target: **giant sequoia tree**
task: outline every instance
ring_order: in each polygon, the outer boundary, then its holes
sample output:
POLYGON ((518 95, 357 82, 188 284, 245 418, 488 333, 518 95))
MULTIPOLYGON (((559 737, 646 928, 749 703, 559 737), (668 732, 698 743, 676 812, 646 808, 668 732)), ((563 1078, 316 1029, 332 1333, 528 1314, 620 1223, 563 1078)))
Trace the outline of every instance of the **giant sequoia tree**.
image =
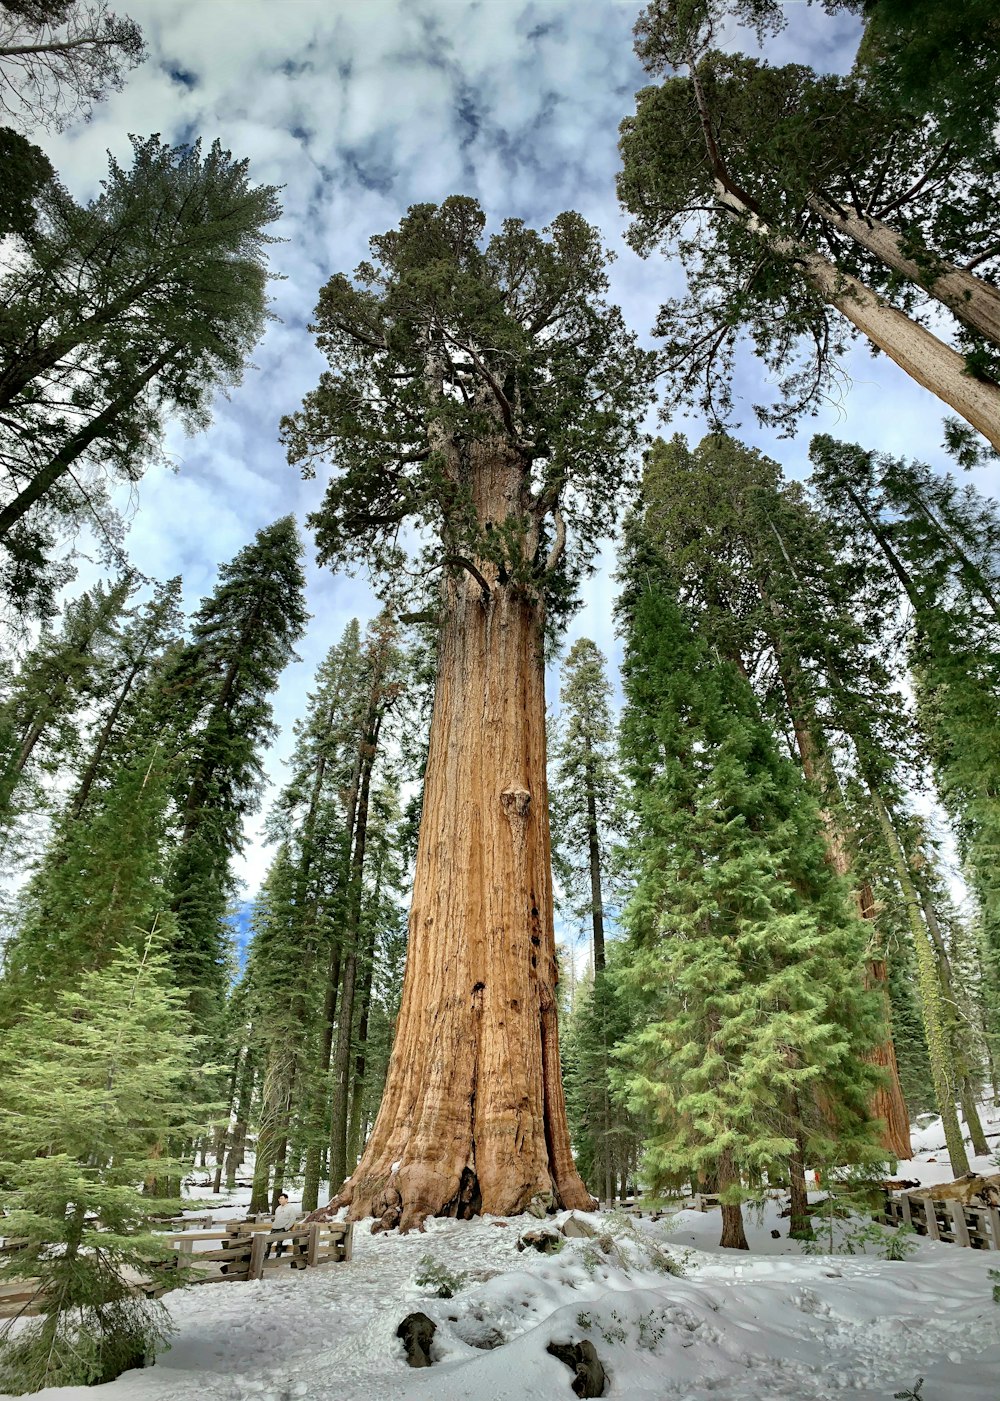
POLYGON ((559 616, 616 510, 648 391, 649 361, 604 299, 606 255, 592 229, 575 213, 562 213, 542 234, 509 219, 486 243, 482 210, 468 197, 452 197, 439 206, 415 205, 396 229, 372 240, 372 260, 324 287, 316 314, 318 340, 331 365, 301 409, 282 424, 291 460, 308 470, 331 457, 338 468, 314 523, 322 559, 335 566, 362 561, 399 581, 404 563, 401 529, 409 522, 421 530, 420 570, 440 575, 438 667, 401 1012, 381 1110, 359 1166, 340 1194, 356 1218, 374 1210, 406 1229, 432 1214, 517 1213, 536 1195, 574 1207, 591 1202, 571 1158, 559 1067, 545 745, 543 645, 546 616, 559 616))
POLYGON ((668 74, 663 84, 638 93, 636 115, 623 123, 620 198, 634 219, 628 237, 643 255, 659 244, 680 256, 688 275, 687 294, 662 307, 657 330, 664 338, 674 398, 695 400, 721 420, 732 410, 731 376, 734 348, 744 333, 770 369, 780 375, 780 403, 756 411, 786 429, 838 385, 837 358, 858 333, 964 418, 996 447, 1000 444, 1000 396, 993 353, 1000 334, 1000 303, 993 280, 996 155, 961 149, 932 123, 919 124, 888 107, 856 78, 819 77, 800 65, 774 68, 746 57, 707 51, 712 28, 685 25, 686 6, 666 0, 652 5, 638 27, 638 50, 650 72, 668 74), (955 315, 960 351, 920 323, 925 294, 955 315))

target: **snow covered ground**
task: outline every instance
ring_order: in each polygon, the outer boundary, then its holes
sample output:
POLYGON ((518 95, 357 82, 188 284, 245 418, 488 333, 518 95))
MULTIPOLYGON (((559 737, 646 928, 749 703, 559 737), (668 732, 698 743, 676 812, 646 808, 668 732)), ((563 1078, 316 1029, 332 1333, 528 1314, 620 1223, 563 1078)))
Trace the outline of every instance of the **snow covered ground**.
MULTIPOLYGON (((173 1346, 150 1370, 129 1372, 106 1387, 58 1389, 38 1394, 56 1401, 341 1401, 572 1401, 570 1370, 546 1352, 548 1342, 591 1339, 610 1377, 606 1396, 634 1401, 822 1401, 832 1398, 885 1401, 924 1378, 921 1401, 1000 1401, 1000 1307, 993 1303, 988 1269, 1000 1267, 1000 1255, 920 1240, 906 1261, 886 1261, 877 1242, 860 1255, 806 1254, 788 1239, 776 1203, 747 1211, 750 1254, 718 1249, 719 1213, 685 1210, 658 1222, 595 1215, 586 1219, 616 1242, 608 1252, 593 1241, 571 1239, 551 1257, 515 1250, 522 1230, 554 1225, 533 1220, 429 1221, 425 1234, 371 1236, 364 1222, 356 1228, 354 1261, 248 1283, 193 1288, 167 1297, 178 1330, 173 1346), (394 1331, 402 1317, 418 1308, 437 1322, 431 1369, 409 1369, 394 1331), (424 1256, 468 1278, 452 1299, 443 1299, 414 1283, 424 1256), (683 1278, 661 1272, 648 1245, 661 1246, 684 1265, 683 1278)), ((915 1136, 915 1158, 899 1166, 899 1177, 936 1181, 952 1177, 934 1125, 915 1136)), ((997 1170, 984 1158, 976 1166, 997 1170)))

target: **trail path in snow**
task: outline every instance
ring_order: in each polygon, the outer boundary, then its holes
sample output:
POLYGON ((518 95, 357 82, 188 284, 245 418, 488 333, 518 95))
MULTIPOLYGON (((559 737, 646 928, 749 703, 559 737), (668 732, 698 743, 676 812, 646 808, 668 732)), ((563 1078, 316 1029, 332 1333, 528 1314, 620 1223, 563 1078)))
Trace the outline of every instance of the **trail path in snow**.
MULTIPOLYGON (((608 1397, 628 1401, 887 1401, 923 1376, 922 1401, 1000 1401, 1000 1308, 992 1302, 989 1269, 1000 1268, 1000 1252, 980 1252, 921 1239, 907 1261, 885 1261, 874 1245, 866 1255, 804 1255, 771 1201, 759 1212, 747 1209, 750 1254, 718 1249, 719 1213, 684 1211, 657 1223, 594 1215, 586 1220, 616 1238, 610 1254, 583 1240, 571 1240, 553 1257, 515 1250, 519 1233, 540 1224, 529 1217, 507 1222, 430 1220, 425 1234, 371 1236, 365 1222, 356 1227, 354 1261, 254 1282, 196 1287, 168 1295, 167 1303, 178 1330, 173 1347, 149 1370, 130 1372, 104 1387, 51 1389, 37 1394, 46 1401, 475 1401, 573 1401, 569 1369, 546 1353, 547 1342, 591 1338, 609 1374, 608 1397), (432 1368, 408 1369, 395 1331, 402 1317, 419 1308, 437 1321, 432 1368), (424 1256, 469 1278, 452 1299, 439 1299, 414 1283, 424 1256), (643 1240, 665 1248, 685 1265, 680 1279, 656 1270, 643 1240)), ((932 1181, 951 1176, 933 1124, 916 1139, 916 1156, 898 1174, 932 1181)))

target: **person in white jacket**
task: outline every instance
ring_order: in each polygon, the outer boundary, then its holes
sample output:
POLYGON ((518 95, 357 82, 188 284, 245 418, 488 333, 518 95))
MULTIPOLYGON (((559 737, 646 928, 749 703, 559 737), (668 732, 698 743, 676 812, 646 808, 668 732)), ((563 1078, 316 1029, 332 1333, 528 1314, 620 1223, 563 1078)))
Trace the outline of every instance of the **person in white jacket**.
POLYGON ((300 1208, 290 1204, 288 1194, 282 1191, 278 1199, 278 1206, 273 1215, 270 1239, 265 1256, 269 1256, 274 1238, 278 1240, 275 1250, 276 1256, 280 1257, 285 1248, 283 1238, 293 1226, 301 1214, 300 1208))

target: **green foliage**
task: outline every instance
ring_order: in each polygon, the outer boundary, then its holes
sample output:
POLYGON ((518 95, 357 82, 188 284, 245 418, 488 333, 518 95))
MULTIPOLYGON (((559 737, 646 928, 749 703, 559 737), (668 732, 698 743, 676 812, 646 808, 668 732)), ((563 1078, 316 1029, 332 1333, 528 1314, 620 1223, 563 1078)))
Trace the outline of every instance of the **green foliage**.
MULTIPOLYGON (((993 140, 1000 98, 996 8, 991 0, 964 0, 958 5, 943 5, 937 0, 819 0, 828 13, 842 11, 861 15, 865 26, 855 68, 865 85, 890 109, 911 118, 931 117, 954 144, 967 149, 988 146, 993 140)), ((781 30, 788 20, 788 7, 775 0, 652 0, 636 24, 637 50, 649 66, 677 65, 713 42, 728 18, 755 29, 759 42, 781 30)))
POLYGON ((880 1077, 862 1058, 877 1037, 878 1008, 861 983, 865 933, 849 909, 846 891, 827 865, 818 809, 760 715, 749 687, 732 666, 714 660, 678 604, 651 548, 634 538, 623 611, 627 627, 623 751, 632 785, 637 829, 631 852, 637 884, 626 914, 630 950, 623 976, 640 1005, 640 1028, 620 1047, 621 1074, 632 1104, 643 1107, 656 1124, 645 1154, 652 1185, 682 1172, 713 1171, 726 1154, 740 1171, 773 1168, 791 1153, 801 1131, 810 1162, 877 1161, 881 1155, 865 1106, 880 1077))
POLYGON ((922 1392, 923 1378, 918 1378, 916 1382, 912 1388, 907 1388, 894 1393, 894 1401, 924 1401, 922 1392))
POLYGON ((607 678, 607 661, 593 642, 583 637, 574 643, 563 662, 561 697, 562 706, 551 750, 553 762, 550 784, 550 808, 555 867, 567 909, 573 916, 590 924, 599 916, 600 939, 595 925, 595 967, 604 965, 602 882, 608 867, 609 829, 614 817, 616 788, 615 751, 615 728, 610 706, 611 688, 607 678), (595 910, 595 875, 598 899, 595 910))
MULTIPOLYGON (((961 348, 995 379, 995 350, 972 325, 967 301, 936 286, 945 270, 972 262, 987 296, 998 256, 989 215, 1000 192, 997 153, 961 148, 934 124, 913 122, 857 76, 818 75, 803 65, 774 66, 746 56, 684 48, 655 26, 640 34, 640 52, 650 71, 668 71, 664 83, 638 93, 636 114, 622 122, 619 197, 633 218, 628 241, 645 256, 655 247, 680 258, 687 277, 686 294, 663 305, 654 332, 663 338, 669 404, 698 404, 716 424, 733 417, 733 359, 744 335, 777 380, 777 402, 754 406, 759 418, 790 434, 799 418, 844 389, 838 362, 854 332, 833 305, 832 287, 840 276, 855 276, 913 319, 924 319, 927 290, 955 311, 961 348), (844 218, 861 220, 854 233, 844 231, 844 218), (683 77, 671 65, 689 68, 683 77)), ((691 6, 662 4, 650 8, 669 22, 691 6)))
POLYGON ((267 319, 266 228, 280 213, 274 188, 251 186, 246 161, 235 161, 217 142, 205 153, 199 143, 173 148, 154 137, 133 140, 133 162, 127 170, 111 159, 102 195, 85 207, 77 206, 53 179, 39 188, 34 227, 18 237, 17 255, 7 260, 1 282, 5 311, 0 341, 3 369, 0 378, 0 537, 22 572, 45 573, 39 557, 55 534, 95 515, 113 558, 119 556, 118 527, 107 503, 107 487, 116 477, 137 481, 159 440, 166 414, 177 413, 193 428, 205 425, 214 393, 237 382, 267 319))
POLYGON ((255 539, 219 570, 219 583, 195 613, 190 645, 177 660, 172 684, 190 715, 185 761, 175 788, 181 828, 169 878, 178 933, 173 950, 178 984, 191 990, 202 1010, 217 1014, 221 1007, 226 939, 224 920, 232 890, 231 860, 243 846, 243 819, 257 809, 262 778, 261 751, 275 733, 270 698, 282 671, 295 657, 294 645, 304 631, 306 620, 301 552, 293 518, 289 515, 258 531, 255 539))
POLYGON ((28 1005, 0 1045, 4 1094, 0 1112, 0 1179, 7 1235, 25 1241, 25 1247, 5 1257, 0 1272, 2 1280, 38 1278, 42 1290, 43 1314, 11 1337, 8 1323, 0 1349, 0 1386, 18 1391, 110 1380, 124 1367, 137 1364, 160 1345, 171 1330, 162 1304, 132 1293, 135 1274, 161 1289, 182 1281, 166 1267, 164 1242, 150 1233, 150 1216, 169 1204, 142 1195, 137 1184, 150 1173, 174 1166, 153 1156, 153 1146, 169 1134, 188 1135, 207 1106, 192 1103, 189 1081, 198 1044, 188 1031, 179 993, 171 986, 168 960, 152 935, 139 952, 123 946, 104 970, 82 974, 77 990, 62 990, 49 1000, 28 1005))
POLYGON ((993 1280, 992 1295, 994 1303, 1000 1304, 1000 1271, 996 1270, 990 1269, 987 1274, 992 1282, 993 1280))
POLYGON ((445 1299, 453 1297, 464 1285, 468 1277, 466 1273, 453 1271, 429 1254, 424 1254, 418 1263, 418 1270, 414 1281, 417 1286, 428 1290, 437 1297, 445 1299))
POLYGON ((335 568, 366 562, 386 581, 399 576, 399 525, 406 520, 427 531, 427 565, 459 572, 469 564, 563 606, 615 518, 649 392, 651 358, 638 347, 617 309, 605 304, 607 256, 594 231, 576 213, 563 213, 541 234, 510 218, 484 243, 485 217, 475 200, 455 195, 439 205, 412 206, 398 228, 371 240, 372 257, 348 276, 337 273, 322 290, 314 327, 330 368, 301 408, 281 423, 290 461, 309 475, 333 456, 339 469, 328 485, 323 508, 313 517, 321 558, 335 568), (498 515, 484 483, 502 461, 518 483, 498 515), (560 519, 571 529, 578 547, 570 560, 559 546, 560 519))
POLYGON ((124 603, 135 584, 127 576, 108 587, 100 584, 66 606, 59 630, 46 628, 10 682, 0 710, 0 829, 8 832, 22 811, 40 806, 38 791, 32 791, 32 777, 37 769, 50 772, 72 763, 77 751, 81 709, 95 701, 105 681, 108 656, 113 649, 124 603))

